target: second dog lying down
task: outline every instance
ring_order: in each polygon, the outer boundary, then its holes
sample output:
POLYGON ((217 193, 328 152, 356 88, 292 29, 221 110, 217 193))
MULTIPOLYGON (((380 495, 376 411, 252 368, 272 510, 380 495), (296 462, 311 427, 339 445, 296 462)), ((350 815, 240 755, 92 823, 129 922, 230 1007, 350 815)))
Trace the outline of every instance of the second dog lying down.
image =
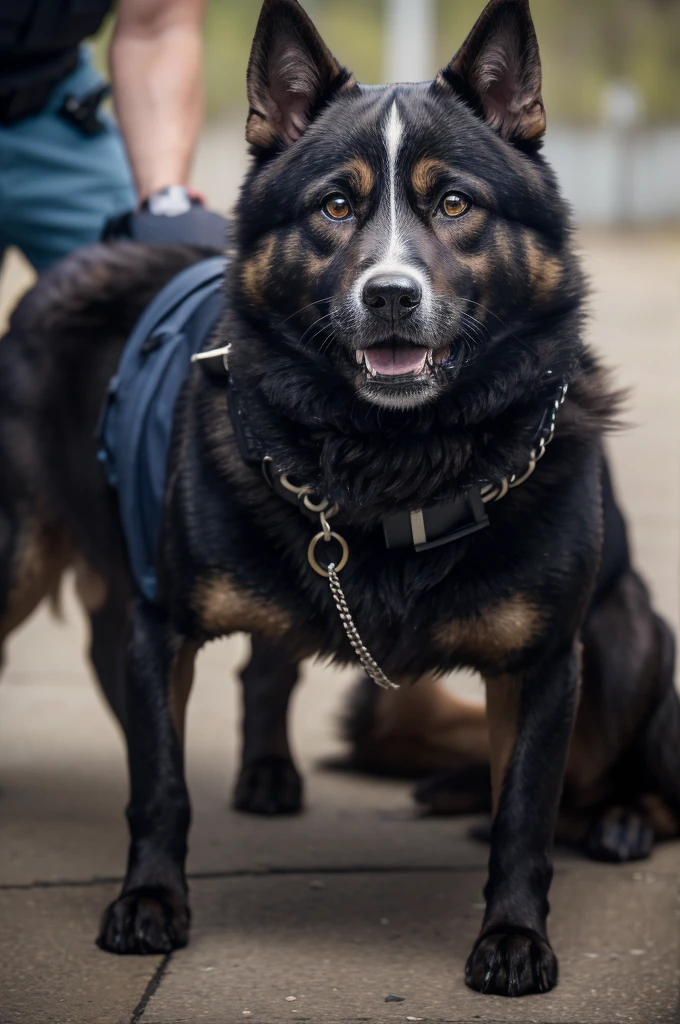
MULTIPOLYGON (((667 624, 652 609, 646 587, 631 565, 624 521, 615 501, 607 465, 603 468, 604 543, 601 566, 582 630, 583 697, 579 704, 566 770, 557 835, 562 841, 578 844, 588 855, 600 860, 618 862, 648 857, 655 839, 679 835, 680 818, 659 795, 653 778, 666 774, 671 785, 677 768, 670 738, 680 719, 674 687, 675 640, 667 624)), ((391 693, 378 691, 366 678, 359 682, 352 696, 344 724, 345 737, 351 745, 351 762, 358 770, 423 778, 415 793, 420 805, 432 813, 445 815, 491 810, 493 759, 484 709, 458 700, 432 677, 407 690, 391 693)))

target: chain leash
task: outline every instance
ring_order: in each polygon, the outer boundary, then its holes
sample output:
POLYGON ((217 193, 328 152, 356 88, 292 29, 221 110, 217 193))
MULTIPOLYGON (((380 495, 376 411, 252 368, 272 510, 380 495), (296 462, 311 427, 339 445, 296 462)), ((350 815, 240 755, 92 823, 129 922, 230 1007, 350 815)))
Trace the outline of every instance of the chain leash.
POLYGON ((367 675, 379 686, 387 690, 399 690, 399 685, 390 680, 381 669, 364 644, 351 615, 337 573, 335 563, 329 563, 328 571, 329 586, 341 621, 349 641, 367 675))
POLYGON ((359 633, 348 606, 338 575, 346 565, 349 558, 349 547, 344 537, 331 529, 329 521, 339 510, 337 503, 331 507, 327 499, 316 502, 308 487, 298 487, 289 480, 286 474, 282 472, 279 476, 279 481, 285 489, 296 495, 308 511, 318 513, 321 529, 311 540, 308 547, 308 561, 313 570, 319 575, 328 579, 330 591, 340 619, 349 642, 365 672, 379 686, 388 690, 397 690, 400 686, 388 678, 367 649, 359 633), (321 541, 328 543, 335 541, 340 545, 341 555, 339 562, 330 562, 326 570, 316 559, 316 547, 321 541))

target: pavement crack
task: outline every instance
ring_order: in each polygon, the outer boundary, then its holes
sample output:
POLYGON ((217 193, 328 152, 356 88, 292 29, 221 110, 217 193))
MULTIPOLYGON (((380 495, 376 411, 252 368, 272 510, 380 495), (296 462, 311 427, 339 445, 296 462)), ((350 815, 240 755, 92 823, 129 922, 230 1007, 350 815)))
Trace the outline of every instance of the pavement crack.
MULTIPOLYGON (((285 876, 357 875, 362 874, 380 875, 403 874, 454 874, 484 871, 484 865, 374 865, 358 864, 345 866, 300 867, 264 867, 252 869, 229 869, 217 871, 192 872, 187 874, 188 881, 194 881, 285 876)), ((0 891, 27 891, 37 889, 84 888, 118 884, 124 882, 122 876, 100 876, 87 879, 40 880, 22 883, 0 883, 0 891)))
POLYGON ((160 985, 173 954, 171 952, 166 954, 154 973, 146 987, 144 992, 139 1002, 132 1012, 129 1024, 139 1024, 150 1001, 160 985))
MULTIPOLYGON (((186 879, 193 882, 249 878, 342 876, 412 874, 442 874, 447 875, 483 873, 486 869, 485 864, 409 865, 372 865, 359 863, 355 865, 295 867, 266 867, 190 872, 186 879)), ((40 880, 23 883, 0 883, 0 891, 22 891, 70 888, 89 888, 107 885, 121 885, 123 880, 122 876, 101 876, 88 879, 40 880)), ((583 865, 573 862, 563 864, 557 864, 555 868, 556 874, 565 874, 580 870, 583 865)), ((677 879, 677 873, 654 870, 654 877, 658 879, 677 879)))

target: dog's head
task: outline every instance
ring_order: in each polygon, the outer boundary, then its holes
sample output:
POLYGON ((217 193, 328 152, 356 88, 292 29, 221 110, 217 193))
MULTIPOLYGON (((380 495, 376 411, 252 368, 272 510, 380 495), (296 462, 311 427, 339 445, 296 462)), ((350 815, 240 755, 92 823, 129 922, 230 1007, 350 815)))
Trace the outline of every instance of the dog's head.
POLYGON ((539 52, 527 0, 491 0, 458 53, 431 83, 364 88, 335 60, 297 0, 264 0, 248 70, 249 115, 246 135, 255 158, 237 210, 237 239, 232 291, 237 308, 280 340, 338 376, 362 399, 378 406, 409 409, 440 397, 474 375, 496 373, 517 351, 541 353, 535 325, 577 303, 579 292, 567 243, 567 216, 551 172, 538 152, 545 127, 539 52))

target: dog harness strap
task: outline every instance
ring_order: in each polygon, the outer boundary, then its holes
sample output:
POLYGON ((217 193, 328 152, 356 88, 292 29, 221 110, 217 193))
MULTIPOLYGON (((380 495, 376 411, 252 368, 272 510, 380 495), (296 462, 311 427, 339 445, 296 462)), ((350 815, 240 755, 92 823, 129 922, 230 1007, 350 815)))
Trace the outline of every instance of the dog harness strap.
POLYGON ((124 349, 116 375, 111 380, 98 431, 100 459, 104 465, 109 483, 117 489, 120 513, 131 568, 139 589, 147 599, 154 600, 157 592, 156 559, 165 498, 167 460, 177 397, 189 371, 192 355, 203 347, 219 319, 223 305, 222 286, 226 265, 224 257, 214 257, 192 265, 173 278, 158 294, 139 319, 124 349))

